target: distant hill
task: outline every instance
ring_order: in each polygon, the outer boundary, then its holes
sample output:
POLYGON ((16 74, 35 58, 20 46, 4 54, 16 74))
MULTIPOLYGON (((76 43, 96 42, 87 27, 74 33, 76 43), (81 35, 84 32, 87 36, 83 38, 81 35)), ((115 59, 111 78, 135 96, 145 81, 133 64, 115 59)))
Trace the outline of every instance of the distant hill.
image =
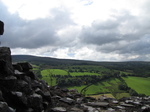
POLYGON ((121 66, 119 65, 126 66, 124 65, 132 66, 143 65, 141 66, 150 65, 150 62, 142 61, 132 61, 120 62, 116 62, 100 61, 102 62, 96 61, 81 60, 69 59, 62 59, 47 57, 34 56, 30 55, 12 55, 12 61, 15 62, 28 61, 26 62, 38 63, 54 65, 68 64, 75 65, 89 65, 87 64, 92 65, 101 65, 105 66, 103 65, 110 66, 121 66))
POLYGON ((67 59, 60 59, 48 57, 43 57, 28 55, 12 55, 12 61, 14 62, 18 62, 25 61, 35 64, 43 64, 53 66, 68 65, 66 66, 73 65, 96 65, 103 66, 110 69, 123 70, 121 71, 128 70, 132 70, 137 73, 141 73, 141 72, 145 71, 149 73, 150 73, 150 62, 141 61, 137 61, 121 62, 101 62, 81 60, 67 59))
POLYGON ((88 65, 94 65, 92 64, 96 65, 100 63, 97 62, 91 61, 78 60, 68 59, 60 59, 48 57, 43 57, 28 55, 12 55, 12 61, 15 62, 20 62, 25 61, 37 64, 45 64, 57 66, 60 65, 86 65, 90 64, 88 65))

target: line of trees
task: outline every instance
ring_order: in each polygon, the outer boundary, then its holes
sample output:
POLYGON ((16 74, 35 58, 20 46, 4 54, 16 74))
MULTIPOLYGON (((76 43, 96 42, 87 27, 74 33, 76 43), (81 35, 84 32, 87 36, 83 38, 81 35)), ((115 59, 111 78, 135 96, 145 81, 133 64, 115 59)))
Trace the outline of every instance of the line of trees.
POLYGON ((56 78, 56 82, 58 86, 62 87, 75 86, 87 85, 93 83, 91 84, 95 84, 102 81, 107 80, 113 77, 116 78, 120 78, 120 72, 115 72, 112 74, 108 74, 110 73, 103 75, 87 75, 79 76, 63 75, 53 75, 51 76, 56 78))

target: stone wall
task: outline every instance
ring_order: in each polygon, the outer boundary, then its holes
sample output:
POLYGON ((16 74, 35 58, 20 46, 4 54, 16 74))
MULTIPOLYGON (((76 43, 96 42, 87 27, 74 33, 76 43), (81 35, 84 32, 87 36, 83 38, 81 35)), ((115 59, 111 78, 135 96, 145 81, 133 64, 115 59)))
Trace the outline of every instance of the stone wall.
POLYGON ((45 81, 39 80, 38 79, 35 74, 31 71, 32 67, 29 63, 25 62, 26 63, 18 63, 12 64, 11 57, 11 53, 9 48, 7 47, 1 47, 0 50, 0 108, 2 108, 2 110, 7 110, 11 112, 15 112, 15 110, 18 112, 41 112, 41 111, 46 109, 50 104, 51 106, 51 97, 50 93, 49 88, 45 81))

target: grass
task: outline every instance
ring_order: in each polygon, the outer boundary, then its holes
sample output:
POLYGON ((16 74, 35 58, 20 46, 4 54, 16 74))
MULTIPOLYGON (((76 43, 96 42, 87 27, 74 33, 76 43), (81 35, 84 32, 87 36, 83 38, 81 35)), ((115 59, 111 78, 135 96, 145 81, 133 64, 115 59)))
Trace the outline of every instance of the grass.
MULTIPOLYGON (((87 96, 91 96, 95 98, 97 98, 101 96, 102 95, 106 95, 106 93, 108 94, 107 98, 108 97, 119 99, 123 97, 128 97, 130 96, 129 93, 125 93, 125 91, 120 90, 119 91, 118 86, 121 82, 120 80, 116 79, 110 79, 112 80, 103 81, 95 85, 92 85, 87 88, 85 92, 86 97, 87 96)), ((79 93, 85 86, 86 88, 86 85, 82 85, 84 86, 76 86, 68 88, 70 89, 74 88, 78 90, 79 93)))
POLYGON ((149 78, 137 77, 126 77, 128 78, 124 78, 124 79, 129 87, 133 89, 140 94, 150 95, 150 89, 147 88, 150 88, 150 76, 149 78))
MULTIPOLYGON (((113 78, 113 79, 103 81, 98 83, 94 85, 89 86, 86 90, 85 93, 87 95, 89 95, 109 93, 111 94, 118 99, 118 98, 125 97, 129 97, 129 94, 124 91, 118 89, 118 85, 122 82, 120 80, 116 79, 113 78)), ((123 78, 129 87, 133 89, 140 94, 150 95, 150 89, 148 89, 150 86, 150 77, 148 78, 137 77, 133 77, 129 76, 130 77, 123 78)), ((52 78, 52 84, 50 80, 51 80, 50 76, 53 75, 68 75, 68 74, 67 70, 55 69, 44 69, 46 70, 42 70, 41 73, 43 78, 42 79, 46 81, 49 85, 56 85, 56 79, 54 78, 52 78)), ((92 75, 99 75, 103 72, 96 73, 92 72, 71 72, 70 75, 75 76, 92 75)), ((96 66, 82 66, 83 68, 81 69, 93 69, 98 70, 98 69, 103 71, 107 71, 108 69, 102 67, 98 67, 94 68, 96 66)), ((81 85, 83 86, 79 86, 69 87, 68 89, 74 88, 78 90, 79 92, 87 85, 81 85)), ((122 73, 129 74, 126 72, 120 72, 122 73)), ((39 68, 37 67, 35 66, 35 68, 39 68)))
POLYGON ((31 70, 39 70, 39 66, 35 65, 32 64, 33 69, 31 70))
MULTIPOLYGON (((120 80, 116 79, 110 79, 112 80, 107 81, 109 80, 100 82, 99 83, 94 85, 94 84, 88 87, 85 92, 86 95, 92 95, 96 94, 94 95, 99 94, 110 93, 114 95, 114 97, 117 92, 121 93, 125 91, 123 91, 119 90, 118 87, 118 86, 120 82, 120 80)), ((71 87, 69 88, 74 88, 78 90, 79 92, 85 87, 87 86, 85 85, 83 86, 79 86, 71 87)))
POLYGON ((111 94, 101 94, 97 95, 92 95, 89 97, 94 97, 92 98, 98 99, 102 96, 105 96, 109 98, 113 98, 115 97, 111 94))
POLYGON ((64 70, 58 69, 46 69, 41 71, 42 76, 49 76, 49 74, 52 75, 50 74, 55 75, 68 75, 68 72, 64 70))
POLYGON ((51 75, 68 75, 68 74, 65 70, 57 69, 46 69, 41 71, 42 79, 43 80, 45 80, 48 84, 49 85, 53 86, 56 85, 56 78, 51 78, 51 75), (52 81, 51 82, 51 80, 52 80, 52 81))
POLYGON ((123 97, 130 97, 129 93, 117 93, 115 97, 117 99, 119 99, 123 97))
POLYGON ((47 76, 43 77, 42 76, 42 80, 45 80, 48 84, 49 85, 53 86, 56 85, 56 79, 54 78, 52 78, 52 82, 51 83, 51 78, 47 76))

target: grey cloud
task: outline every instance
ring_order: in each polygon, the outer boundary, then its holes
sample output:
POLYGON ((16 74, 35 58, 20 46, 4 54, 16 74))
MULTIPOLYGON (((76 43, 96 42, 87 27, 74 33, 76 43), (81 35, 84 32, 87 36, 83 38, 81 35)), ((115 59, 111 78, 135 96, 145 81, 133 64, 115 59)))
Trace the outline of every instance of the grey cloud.
POLYGON ((67 26, 68 25, 74 25, 73 21, 70 19, 70 15, 68 11, 66 10, 53 9, 51 12, 53 15, 53 17, 42 18, 34 20, 31 20, 29 21, 21 19, 17 13, 13 14, 10 14, 7 10, 7 8, 2 4, 4 3, 0 2, 1 13, 0 18, 5 24, 5 32, 3 36, 1 37, 2 43, 2 45, 11 47, 12 48, 19 48, 17 47, 24 48, 37 48, 45 46, 55 46, 63 44, 64 43, 61 43, 60 39, 56 34, 57 30, 62 29, 62 28, 67 26))
POLYGON ((89 44, 95 44, 100 45, 108 43, 115 41, 116 41, 120 40, 120 36, 121 36, 116 30, 115 28, 119 25, 118 24, 117 22, 115 23, 112 22, 112 23, 109 21, 103 23, 99 22, 94 22, 91 27, 85 27, 83 28, 80 36, 81 42, 89 44))
POLYGON ((120 13, 122 14, 117 16, 112 16, 113 18, 112 20, 102 21, 96 22, 98 21, 93 22, 93 24, 89 27, 84 27, 80 35, 81 42, 85 44, 83 45, 89 45, 91 44, 97 46, 96 49, 96 50, 101 52, 108 53, 113 52, 119 54, 142 54, 148 54, 150 50, 150 29, 149 31, 150 24, 148 24, 149 20, 149 18, 144 18, 144 19, 141 17, 131 15, 129 12, 125 11, 124 13, 120 13))

